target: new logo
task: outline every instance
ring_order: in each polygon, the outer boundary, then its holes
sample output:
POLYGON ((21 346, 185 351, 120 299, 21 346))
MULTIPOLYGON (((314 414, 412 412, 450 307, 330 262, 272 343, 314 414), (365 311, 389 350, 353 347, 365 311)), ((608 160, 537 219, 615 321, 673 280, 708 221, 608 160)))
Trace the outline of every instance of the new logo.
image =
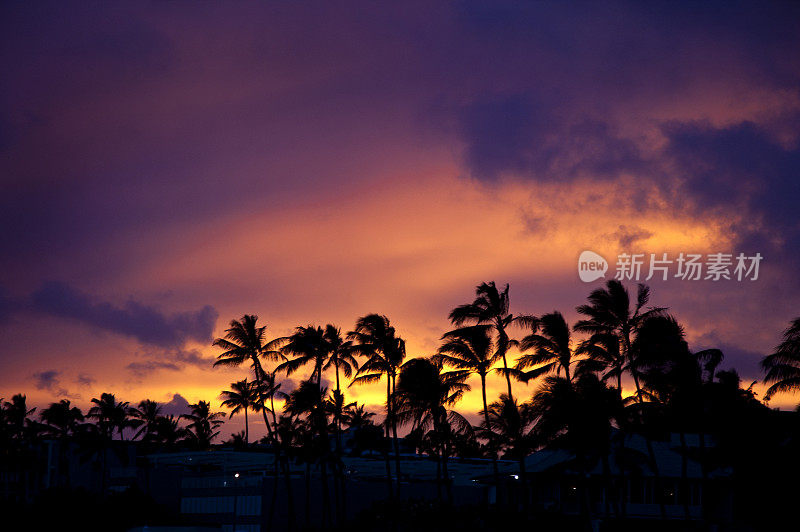
POLYGON ((588 283, 604 277, 608 269, 608 262, 600 255, 592 251, 586 250, 581 253, 578 260, 578 273, 581 280, 588 283))

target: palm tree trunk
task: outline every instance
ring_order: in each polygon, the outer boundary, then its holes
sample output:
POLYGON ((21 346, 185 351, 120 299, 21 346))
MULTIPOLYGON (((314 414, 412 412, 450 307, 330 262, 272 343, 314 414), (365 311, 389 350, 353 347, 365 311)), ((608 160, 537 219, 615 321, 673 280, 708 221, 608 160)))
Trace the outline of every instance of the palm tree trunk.
MULTIPOLYGON (((336 504, 337 516, 340 526, 346 519, 346 488, 345 473, 343 465, 342 454, 341 427, 341 412, 337 404, 335 410, 336 450, 335 481, 338 483, 336 492, 337 500, 336 504)), ((341 396, 342 409, 344 405, 344 398, 341 392, 340 386, 338 358, 334 360, 336 384, 337 398, 341 396)))
POLYGON ((498 347, 501 351, 504 371, 507 383, 508 399, 513 399, 510 375, 508 368, 506 353, 508 349, 508 337, 503 327, 499 322, 495 325, 498 332, 498 347))
POLYGON ((245 447, 249 447, 249 433, 248 412, 248 408, 245 406, 244 412, 245 416, 245 447))
MULTIPOLYGON (((392 406, 392 414, 391 418, 392 430, 392 439, 395 457, 395 463, 397 490, 399 496, 400 493, 400 486, 401 478, 399 444, 397 432, 397 425, 394 413, 394 409, 392 406)), ((394 396, 396 375, 392 373, 392 402, 394 396)))
MULTIPOLYGON (((270 439, 273 439, 273 435, 272 428, 268 420, 265 406, 266 404, 263 392, 263 381, 262 376, 263 370, 256 356, 252 357, 254 372, 256 379, 257 388, 261 405, 261 409, 263 417, 270 439)), ((273 405, 273 419, 274 417, 274 403, 273 405)))
POLYGON ((486 376, 484 372, 480 374, 481 379, 482 397, 483 403, 484 421, 487 432, 487 437, 492 460, 493 473, 495 486, 495 490, 499 489, 499 474, 497 460, 497 456, 494 447, 494 443, 493 432, 491 432, 488 411, 488 406, 486 392, 486 376))
POLYGON ((453 497, 451 481, 448 468, 448 454, 446 448, 446 446, 443 442, 442 447, 442 472, 444 479, 446 489, 447 497, 447 501, 449 505, 453 505, 453 497))
POLYGON ((436 473, 437 497, 440 503, 442 502, 442 462, 441 457, 439 452, 437 450, 436 455, 436 462, 437 466, 436 473))
POLYGON ((389 500, 394 499, 393 490, 393 484, 391 471, 390 446, 391 437, 390 432, 391 404, 391 378, 387 373, 387 416, 385 422, 386 450, 385 448, 385 460, 387 476, 387 483, 389 500))
MULTIPOLYGON (((667 518, 665 505, 663 501, 663 490, 662 481, 651 439, 645 428, 644 435, 649 457, 651 470, 654 476, 655 492, 658 498, 659 507, 662 520, 667 518)), ((635 370, 631 369, 631 372, 634 378, 638 401, 640 405, 640 423, 644 426, 644 413, 641 408, 644 402, 641 392, 640 381, 639 383, 638 375, 635 370)))

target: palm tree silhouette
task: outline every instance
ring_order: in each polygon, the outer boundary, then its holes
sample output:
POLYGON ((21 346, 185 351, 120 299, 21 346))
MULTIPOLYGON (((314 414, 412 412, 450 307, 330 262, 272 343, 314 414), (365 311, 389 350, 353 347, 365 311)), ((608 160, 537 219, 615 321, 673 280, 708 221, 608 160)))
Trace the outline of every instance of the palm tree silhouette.
POLYGON ((40 418, 45 424, 46 431, 52 435, 62 439, 66 439, 76 432, 80 423, 84 421, 84 416, 81 410, 77 407, 72 406, 70 400, 63 399, 56 403, 52 403, 48 408, 43 409, 40 413, 40 418))
POLYGON ((377 414, 365 410, 365 404, 357 404, 356 402, 345 405, 343 415, 343 422, 348 428, 357 429, 367 426, 372 425, 371 418, 377 414))
POLYGON ((614 371, 619 376, 625 369, 625 363, 633 376, 638 397, 641 391, 638 373, 630 367, 632 355, 631 346, 633 338, 642 323, 650 317, 660 315, 666 308, 655 308, 645 309, 650 297, 650 288, 643 284, 638 285, 636 302, 632 309, 628 291, 619 280, 612 279, 607 282, 605 288, 598 288, 591 292, 588 298, 589 303, 578 306, 576 310, 587 318, 576 323, 574 330, 589 333, 594 338, 603 340, 604 335, 614 335, 619 339, 620 357, 611 361, 615 364, 614 371))
POLYGON ((201 449, 208 449, 212 441, 219 433, 216 429, 223 423, 224 413, 220 412, 212 413, 210 403, 202 400, 197 403, 190 405, 191 413, 181 415, 181 418, 188 421, 187 427, 187 434, 196 446, 201 449))
POLYGON ((131 413, 129 402, 117 402, 114 394, 108 393, 102 393, 100 399, 94 398, 90 401, 96 406, 91 407, 88 412, 86 417, 96 420, 101 434, 107 439, 111 439, 116 431, 121 439, 124 440, 124 430, 132 426, 131 413))
MULTIPOLYGON (((486 389, 486 378, 492 367, 502 355, 499 351, 495 350, 492 335, 492 325, 485 324, 463 327, 446 333, 442 338, 444 342, 433 359, 435 363, 443 364, 479 375, 481 382, 481 389, 483 405, 484 425, 489 425, 486 389)), ((495 484, 499 485, 499 478, 495 442, 491 430, 485 433, 492 462, 495 484)))
POLYGON ((527 381, 555 371, 557 376, 563 372, 567 381, 572 381, 571 367, 582 362, 582 366, 578 371, 588 371, 602 368, 596 365, 588 366, 589 360, 576 360, 577 351, 573 350, 570 329, 561 312, 555 311, 544 315, 537 322, 539 326, 533 325, 531 334, 524 337, 520 343, 520 349, 524 351, 533 350, 533 353, 523 354, 517 361, 516 369, 521 370, 534 366, 535 368, 524 373, 522 379, 527 381))
POLYGON ((310 379, 321 389, 322 371, 330 353, 329 346, 325 336, 325 331, 322 327, 310 325, 305 327, 297 327, 292 335, 284 339, 285 342, 281 349, 283 356, 290 355, 294 357, 283 362, 276 367, 276 372, 285 371, 288 376, 311 362, 313 367, 310 379))
POLYGON ((352 341, 345 341, 342 336, 341 330, 333 325, 327 324, 325 330, 324 337, 329 346, 329 353, 328 358, 323 370, 327 370, 333 367, 335 372, 335 381, 336 385, 335 390, 341 391, 339 377, 340 371, 345 378, 350 378, 354 371, 358 371, 358 364, 353 354, 354 353, 352 341))
MULTIPOLYGON (((385 424, 387 440, 392 439, 395 457, 395 467, 398 491, 400 487, 400 468, 399 445, 397 435, 397 422, 395 418, 392 398, 395 388, 396 376, 406 354, 405 347, 405 341, 397 335, 386 316, 375 314, 369 314, 358 319, 354 330, 348 333, 347 338, 352 342, 352 353, 368 357, 358 370, 350 385, 378 382, 385 374, 387 378, 386 391, 386 415, 385 424)), ((392 483, 390 461, 387 453, 386 462, 388 486, 391 498, 392 483)))
MULTIPOLYGON (((537 416, 533 408, 527 402, 519 405, 515 399, 502 393, 499 400, 493 402, 483 411, 484 421, 481 427, 481 432, 494 439, 504 449, 507 456, 518 461, 520 481, 523 488, 523 504, 527 507, 529 501, 527 476, 525 464, 525 458, 536 449, 538 442, 534 428, 537 416)), ((501 490, 499 478, 496 482, 496 489, 501 490)))
POLYGON ((172 415, 162 416, 157 417, 152 437, 153 440, 166 446, 169 448, 174 446, 188 435, 185 428, 180 427, 179 419, 172 415))
POLYGON ((542 442, 566 448, 575 454, 574 464, 578 471, 578 486, 580 490, 582 512, 589 523, 592 518, 591 494, 587 482, 587 474, 593 464, 609 456, 612 422, 622 416, 622 402, 616 391, 607 387, 594 373, 587 372, 576 375, 571 382, 564 377, 547 376, 531 400, 531 407, 538 417, 534 432, 542 442))
POLYGON ((454 325, 459 327, 467 323, 479 325, 484 324, 491 325, 496 335, 495 343, 499 359, 503 361, 502 372, 506 378, 509 397, 513 397, 511 383, 511 374, 515 372, 509 368, 506 355, 510 347, 514 346, 514 341, 510 339, 507 330, 511 325, 530 326, 535 322, 535 318, 526 315, 516 316, 509 313, 510 304, 509 291, 509 284, 505 285, 504 291, 499 291, 493 281, 488 283, 482 283, 476 287, 476 298, 472 303, 461 305, 450 311, 449 318, 454 325))
POLYGON ((264 392, 268 389, 263 385, 267 375, 259 359, 280 360, 284 357, 277 350, 285 339, 281 338, 270 341, 265 340, 266 326, 257 326, 258 317, 254 315, 244 315, 241 320, 232 320, 228 329, 225 330, 225 336, 214 340, 212 345, 222 348, 224 352, 220 354, 213 366, 239 366, 249 362, 253 371, 261 409, 268 434, 272 437, 272 427, 267 417, 266 398, 264 392))
POLYGON ((134 419, 132 425, 140 429, 133 435, 133 440, 141 436, 143 440, 151 441, 156 431, 158 420, 161 415, 162 407, 155 401, 147 399, 141 401, 137 407, 130 410, 130 414, 134 419))
POLYGON ((30 423, 29 416, 35 413, 36 408, 28 409, 27 404, 27 399, 25 394, 15 394, 10 401, 3 402, 3 415, 5 423, 12 439, 22 442, 26 437, 30 423))
POLYGON ((764 401, 769 401, 776 393, 787 392, 795 392, 800 389, 800 317, 797 317, 783 333, 783 341, 775 348, 775 352, 765 357, 761 363, 762 368, 766 373, 764 384, 771 384, 764 396, 764 401))
POLYGON ((284 412, 297 419, 303 416, 313 438, 304 445, 302 450, 306 453, 304 457, 307 464, 317 460, 320 467, 323 499, 322 504, 322 522, 324 527, 330 525, 331 515, 331 508, 327 474, 329 464, 331 460, 330 446, 328 438, 328 420, 324 400, 327 390, 317 382, 310 380, 303 380, 298 387, 290 393, 285 403, 284 412))
POLYGON ((231 390, 226 390, 221 393, 222 400, 221 406, 232 409, 230 413, 229 418, 238 413, 243 411, 245 419, 244 442, 245 448, 249 443, 249 433, 248 410, 253 409, 257 409, 259 404, 256 387, 246 379, 231 383, 231 390))
POLYGON ((455 430, 471 430, 469 423, 458 413, 447 408, 456 404, 470 387, 465 381, 471 372, 464 370, 442 372, 442 366, 436 361, 424 358, 413 358, 402 366, 395 394, 397 408, 396 417, 401 424, 412 422, 412 431, 427 435, 433 442, 441 464, 448 496, 448 501, 452 503, 452 492, 447 463, 450 447, 451 435, 455 425, 455 430))

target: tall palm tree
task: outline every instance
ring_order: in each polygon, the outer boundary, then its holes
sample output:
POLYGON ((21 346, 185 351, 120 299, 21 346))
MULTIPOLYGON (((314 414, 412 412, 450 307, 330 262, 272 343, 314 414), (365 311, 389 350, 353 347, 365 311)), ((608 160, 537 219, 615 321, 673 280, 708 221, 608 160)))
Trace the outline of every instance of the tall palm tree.
MULTIPOLYGON (((616 381, 616 388, 621 398, 622 394, 622 375, 627 367, 625 355, 622 351, 619 337, 612 333, 594 333, 580 344, 576 351, 576 355, 584 357, 578 364, 579 369, 585 365, 587 370, 597 372, 604 382, 612 379, 616 381)), ((579 330, 576 325, 575 330, 579 330)))
POLYGON ((99 431, 106 439, 111 439, 116 430, 120 438, 124 440, 124 430, 132 426, 131 415, 131 410, 129 406, 129 402, 117 402, 114 394, 108 393, 102 393, 100 399, 94 398, 90 401, 94 404, 89 410, 86 417, 96 420, 99 431))
POLYGON ((616 391, 606 386, 594 373, 585 372, 569 382, 565 377, 547 376, 531 400, 531 407, 538 417, 535 429, 537 438, 550 445, 565 448, 575 454, 575 464, 578 474, 582 510, 587 521, 591 521, 591 510, 590 491, 586 481, 588 473, 594 463, 607 457, 610 452, 612 422, 622 416, 622 402, 616 391))
MULTIPOLYGON (((486 377, 502 354, 494 349, 494 343, 492 338, 491 325, 485 324, 463 327, 446 333, 442 338, 443 342, 433 359, 435 363, 443 364, 479 375, 481 382, 484 421, 485 425, 489 425, 486 389, 486 377)), ((496 449, 492 431, 485 432, 492 463, 495 482, 499 482, 496 449)))
POLYGON ((329 345, 325 337, 325 331, 322 327, 310 325, 305 327, 297 327, 292 335, 286 338, 281 350, 281 352, 287 359, 276 367, 277 372, 285 371, 287 375, 291 375, 302 367, 311 363, 313 367, 310 380, 317 384, 318 388, 322 388, 322 371, 330 353, 329 345), (290 360, 287 355, 294 356, 290 360))
POLYGON ((253 409, 258 409, 259 402, 257 396, 257 391, 253 383, 249 382, 245 379, 230 384, 231 390, 226 390, 221 393, 223 407, 232 409, 229 416, 231 418, 240 412, 244 412, 245 421, 244 442, 245 448, 249 443, 249 433, 248 410, 253 409))
MULTIPOLYGON (((518 404, 516 399, 509 397, 505 394, 501 394, 499 400, 493 402, 483 411, 484 421, 480 430, 496 441, 504 450, 507 457, 517 460, 519 465, 519 474, 523 491, 523 500, 526 507, 529 502, 527 487, 528 486, 525 462, 526 457, 537 448, 538 441, 534 428, 536 420, 536 413, 528 403, 518 404)), ((496 490, 501 489, 500 484, 496 480, 496 490)))
POLYGON ((503 363, 502 372, 506 378, 509 397, 513 397, 511 383, 511 374, 515 372, 508 366, 507 355, 508 349, 514 345, 508 334, 508 328, 512 325, 529 326, 536 322, 532 316, 521 315, 517 317, 510 313, 509 284, 500 292, 493 281, 488 283, 482 283, 476 287, 476 298, 472 303, 461 305, 450 311, 449 318, 454 325, 459 327, 465 324, 488 324, 492 326, 496 336, 495 340, 498 357, 503 363))
POLYGON ((783 333, 783 341, 776 347, 774 352, 763 359, 761 365, 766 374, 763 382, 770 385, 764 396, 765 401, 770 400, 776 393, 787 392, 795 392, 800 390, 800 317, 797 317, 783 333))
POLYGON ((331 503, 327 477, 328 465, 331 460, 330 446, 328 436, 329 425, 325 402, 326 388, 320 387, 319 383, 312 380, 303 380, 298 387, 290 393, 285 403, 284 411, 291 416, 297 418, 304 418, 312 437, 306 444, 302 450, 306 452, 305 460, 308 464, 316 460, 320 465, 323 500, 322 505, 322 520, 323 526, 330 525, 331 515, 331 503))
MULTIPOLYGON (((371 314, 358 318, 354 330, 348 333, 347 337, 352 343, 352 353, 368 358, 358 370, 350 385, 371 383, 378 382, 385 374, 387 378, 386 389, 386 415, 385 424, 387 441, 391 439, 394 448, 396 473, 398 489, 400 484, 400 468, 399 445, 397 435, 397 422, 395 418, 392 398, 396 385, 396 377, 406 355, 405 341, 396 334, 395 328, 391 326, 388 318, 384 315, 371 314)), ((387 472, 387 481, 391 495, 391 469, 387 452, 386 462, 387 472)))
POLYGON ((265 425, 269 436, 272 436, 272 428, 267 417, 265 389, 263 384, 267 375, 261 363, 261 359, 272 360, 279 360, 284 359, 278 350, 284 339, 280 338, 267 342, 265 336, 266 326, 257 326, 258 317, 254 315, 244 315, 241 320, 232 320, 228 329, 225 330, 225 336, 214 340, 212 345, 222 348, 225 351, 218 356, 214 366, 239 366, 249 362, 254 373, 255 381, 265 425))
POLYGON ((349 428, 358 429, 372 424, 371 418, 377 414, 365 410, 366 406, 365 404, 358 404, 354 402, 347 405, 344 408, 343 422, 349 428))
POLYGON ((40 419, 45 423, 46 431, 55 436, 64 439, 75 433, 80 423, 84 420, 84 416, 80 408, 72 406, 70 400, 63 398, 60 402, 54 403, 40 412, 40 419))
POLYGON ((412 430, 432 438, 441 464, 449 501, 452 502, 452 494, 447 463, 447 459, 452 446, 451 435, 455 426, 456 431, 471 428, 463 416, 447 408, 454 406, 471 387, 464 382, 471 372, 464 370, 442 372, 442 366, 437 361, 425 358, 414 358, 405 363, 401 370, 394 398, 397 406, 396 417, 401 424, 412 423, 412 430))
POLYGON ((198 403, 190 405, 191 413, 181 415, 181 417, 189 422, 187 425, 187 434, 196 446, 201 449, 206 449, 210 447, 212 441, 220 432, 216 430, 223 422, 224 413, 220 412, 213 413, 209 402, 200 400, 198 403))
POLYGON ((543 315, 538 321, 538 328, 535 323, 530 334, 524 337, 520 343, 520 350, 525 351, 533 350, 532 353, 523 354, 517 361, 516 369, 521 370, 535 366, 535 368, 524 373, 523 380, 527 381, 555 371, 556 375, 560 375, 562 370, 567 381, 572 381, 571 366, 578 364, 577 353, 573 348, 569 325, 560 312, 556 311, 543 315))
POLYGON ((139 430, 133 435, 133 440, 141 436, 143 440, 151 441, 156 431, 158 421, 161 415, 162 407, 158 402, 147 399, 140 401, 138 407, 131 409, 130 414, 135 420, 133 424, 138 426, 139 430))
POLYGON ((2 411, 4 420, 9 429, 10 436, 17 440, 23 440, 28 432, 28 428, 30 424, 29 416, 35 413, 36 408, 28 409, 27 404, 27 399, 25 394, 15 394, 10 401, 4 401, 2 411))
POLYGON ((170 447, 174 446, 187 436, 187 430, 179 426, 179 419, 172 415, 160 416, 157 417, 152 438, 155 441, 170 447))
POLYGON ((637 290, 637 297, 632 309, 629 292, 619 280, 613 279, 607 282, 605 288, 598 288, 591 292, 588 298, 589 303, 578 306, 576 310, 587 318, 578 322, 575 326, 575 330, 588 333, 593 336, 610 334, 618 337, 621 355, 616 362, 619 366, 613 368, 617 374, 621 374, 625 368, 620 364, 628 364, 628 368, 632 375, 636 386, 637 396, 641 393, 638 373, 631 368, 630 364, 632 356, 631 347, 634 336, 643 322, 650 317, 662 314, 665 308, 646 308, 650 297, 650 288, 643 284, 639 284, 637 290))
POLYGON ((324 337, 328 345, 329 354, 326 363, 322 369, 327 370, 333 367, 335 375, 335 390, 341 391, 340 382, 340 372, 346 378, 350 378, 354 371, 358 371, 358 364, 354 354, 352 341, 345 341, 341 334, 341 330, 334 325, 328 324, 325 328, 324 337))

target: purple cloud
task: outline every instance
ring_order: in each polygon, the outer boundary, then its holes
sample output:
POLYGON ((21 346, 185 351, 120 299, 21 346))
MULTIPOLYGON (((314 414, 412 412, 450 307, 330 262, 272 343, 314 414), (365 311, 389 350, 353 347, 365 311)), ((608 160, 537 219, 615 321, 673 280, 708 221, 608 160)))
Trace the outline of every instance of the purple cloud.
POLYGON ((56 282, 48 282, 32 295, 32 303, 35 310, 64 318, 73 319, 103 330, 135 338, 140 342, 167 348, 183 346, 187 341, 209 342, 219 313, 212 307, 207 305, 198 311, 170 314, 166 314, 152 307, 131 299, 122 308, 108 302, 97 301, 64 283, 56 282))

